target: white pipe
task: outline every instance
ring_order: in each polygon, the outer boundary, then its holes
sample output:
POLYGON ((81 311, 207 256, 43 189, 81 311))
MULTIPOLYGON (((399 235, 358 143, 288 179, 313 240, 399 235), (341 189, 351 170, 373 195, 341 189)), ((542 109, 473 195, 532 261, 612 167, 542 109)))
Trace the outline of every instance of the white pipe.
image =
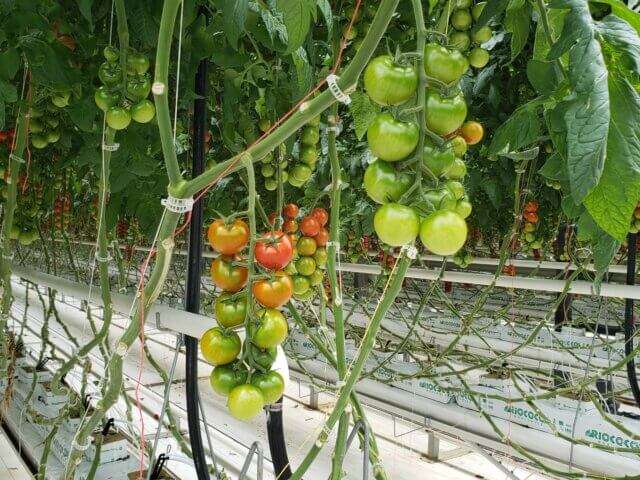
MULTIPOLYGON (((640 460, 610 453, 583 445, 575 444, 556 436, 530 428, 524 427, 496 417, 491 417, 499 430, 505 432, 509 440, 518 445, 526 445, 527 450, 536 455, 569 465, 574 465, 574 470, 583 470, 613 476, 621 476, 636 474, 640 471, 640 460)), ((466 432, 472 435, 477 435, 504 444, 511 455, 516 453, 513 449, 509 449, 508 443, 498 437, 488 422, 477 412, 465 409, 453 403, 444 404, 414 394, 408 405, 407 392, 367 379, 361 379, 356 386, 357 392, 382 402, 423 417, 425 421, 434 420, 454 428, 463 436, 466 432)), ((304 376, 309 373, 313 378, 335 384, 337 379, 333 371, 320 362, 305 361, 304 365, 308 372, 299 372, 304 376)), ((295 365, 291 370, 296 371, 295 365)))
MULTIPOLYGON (((147 313, 147 323, 157 321, 157 325, 160 329, 164 329, 198 338, 209 329, 216 325, 213 318, 180 310, 155 302, 147 313)), ((36 284, 52 288, 63 294, 103 306, 102 299, 97 288, 91 289, 84 285, 59 277, 51 275, 35 270, 14 265, 11 272, 15 275, 29 280, 36 284)), ((134 296, 112 292, 112 306, 115 311, 128 317, 134 300, 134 296)), ((283 377, 286 385, 289 381, 289 370, 286 356, 282 347, 278 345, 277 354, 272 369, 279 372, 283 377)), ((242 338, 244 332, 239 332, 242 338)))

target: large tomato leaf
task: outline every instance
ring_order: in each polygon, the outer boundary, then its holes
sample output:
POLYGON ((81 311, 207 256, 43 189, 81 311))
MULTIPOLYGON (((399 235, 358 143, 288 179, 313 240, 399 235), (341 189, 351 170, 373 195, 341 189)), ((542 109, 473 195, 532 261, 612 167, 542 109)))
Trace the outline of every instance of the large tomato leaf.
POLYGON ((517 109, 495 132, 488 150, 490 156, 502 155, 514 152, 533 143, 539 139, 541 126, 539 114, 540 100, 533 100, 517 109))
POLYGON ((628 63, 629 67, 637 73, 640 72, 640 40, 637 33, 628 23, 614 15, 609 15, 596 25, 601 41, 614 48, 618 52, 622 54, 628 63))
POLYGON ((312 0, 277 0, 276 4, 278 11, 282 12, 283 20, 288 32, 288 44, 286 53, 290 53, 298 49, 304 42, 309 31, 312 17, 315 15, 316 5, 312 0))
POLYGON ((361 92, 354 92, 351 96, 351 102, 349 106, 349 109, 354 121, 355 133, 358 140, 362 139, 374 118, 380 113, 380 109, 377 105, 373 103, 367 95, 361 92))
POLYGON ((611 106, 611 121, 607 143, 607 156, 600 182, 583 201, 593 218, 603 230, 619 241, 623 241, 628 231, 630 219, 640 197, 640 132, 637 127, 640 123, 640 96, 626 79, 610 73, 609 78, 609 87, 611 106))
POLYGON ((571 191, 576 202, 581 202, 597 184, 603 171, 606 152, 607 134, 609 128, 610 114, 609 96, 607 82, 607 71, 600 45, 596 38, 596 28, 585 0, 556 0, 550 3, 553 8, 568 9, 560 39, 550 48, 548 60, 559 60, 565 53, 569 53, 568 79, 573 91, 568 100, 564 119, 567 127, 566 138, 566 155, 571 191))
POLYGON ((598 0, 596 1, 590 1, 590 3, 596 5, 601 4, 605 4, 611 6, 611 12, 618 17, 621 18, 634 28, 639 35, 640 33, 640 14, 631 10, 623 1, 617 0, 598 0))
POLYGON ((589 212, 584 211, 580 216, 577 225, 578 238, 582 241, 586 241, 591 244, 594 264, 597 274, 594 282, 597 290, 599 287, 602 279, 609 266, 620 246, 620 242, 615 239, 602 230, 590 215, 589 212))
POLYGON ((222 13, 225 34, 230 44, 235 48, 237 47, 238 40, 243 33, 249 5, 248 0, 223 0, 222 13))
POLYGON ((511 58, 512 60, 520 54, 527 42, 530 30, 532 8, 530 3, 523 0, 510 0, 505 13, 504 22, 505 30, 511 34, 511 58))

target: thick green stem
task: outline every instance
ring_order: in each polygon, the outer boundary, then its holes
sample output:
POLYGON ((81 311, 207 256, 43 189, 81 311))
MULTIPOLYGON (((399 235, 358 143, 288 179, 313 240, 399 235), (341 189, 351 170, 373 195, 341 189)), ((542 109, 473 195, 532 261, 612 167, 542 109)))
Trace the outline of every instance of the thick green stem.
POLYGON ((4 378, 6 372, 8 355, 5 334, 5 330, 13 299, 11 280, 11 253, 13 249, 13 241, 10 236, 13 225, 17 199, 17 189, 21 165, 24 161, 22 157, 26 147, 28 131, 28 118, 25 111, 29 108, 28 104, 18 112, 16 131, 12 154, 9 163, 9 174, 6 200, 3 215, 2 233, 0 237, 0 287, 2 287, 2 297, 0 307, 0 378, 4 378))
MULTIPOLYGON (((69 358, 58 370, 52 379, 52 390, 56 393, 61 393, 67 389, 60 388, 62 378, 83 358, 107 338, 111 324, 113 310, 111 298, 111 290, 109 274, 109 258, 106 217, 106 209, 109 190, 110 162, 111 152, 102 148, 102 159, 101 174, 99 186, 99 210, 97 218, 98 222, 96 261, 98 265, 101 293, 103 308, 102 325, 99 332, 74 355, 69 358)), ((116 131, 107 127, 104 137, 105 146, 113 144, 116 131)))
MULTIPOLYGON (((165 0, 160 25, 156 58, 154 93, 157 121, 161 138, 163 154, 170 183, 170 191, 180 186, 184 181, 180 169, 174 144, 168 96, 169 66, 171 47, 176 18, 181 2, 180 0, 165 0)), ((172 195, 177 196, 177 192, 172 195)))
MULTIPOLYGON (((340 233, 339 228, 341 193, 341 169, 336 144, 336 131, 338 110, 337 105, 333 105, 328 118, 329 129, 328 134, 328 155, 330 160, 332 180, 331 189, 330 238, 327 248, 327 270, 331 291, 335 335, 336 357, 336 364, 339 381, 344 381, 346 374, 345 328, 342 304, 342 292, 336 269, 337 256, 339 252, 340 233)), ((346 443, 349 427, 349 413, 344 411, 340 417, 332 463, 331 480, 340 480, 342 476, 342 466, 346 449, 346 443)))
MULTIPOLYGON (((389 277, 385 291, 369 323, 350 373, 346 377, 345 384, 340 388, 335 407, 325 422, 323 428, 314 445, 307 454, 301 464, 292 475, 290 480, 300 480, 309 467, 318 455, 326 443, 329 435, 342 414, 349 400, 355 386, 360 377, 366 361, 373 347, 382 322, 388 310, 401 290, 403 281, 411 261, 407 248, 404 248, 389 277)), ((378 469, 376 464, 374 471, 378 469)))
POLYGON ((425 48, 427 31, 424 19, 423 8, 421 0, 412 0, 416 26, 416 49, 418 53, 418 69, 419 83, 417 91, 417 118, 420 131, 418 144, 415 156, 415 184, 421 190, 422 176, 422 168, 423 164, 422 159, 426 135, 426 120, 425 116, 426 106, 426 96, 427 78, 424 66, 424 52, 425 48))
MULTIPOLYGON (((185 184, 175 193, 185 197, 190 197, 206 187, 215 180, 243 168, 238 161, 242 155, 249 154, 254 162, 258 161, 268 154, 312 119, 316 117, 337 101, 329 91, 325 91, 309 101, 305 102, 304 107, 295 112, 269 135, 249 148, 241 154, 224 162, 219 163, 185 184)), ((338 84, 343 91, 347 91, 355 86, 359 77, 376 49, 400 0, 382 0, 368 32, 364 38, 358 51, 350 63, 341 74, 338 84)))

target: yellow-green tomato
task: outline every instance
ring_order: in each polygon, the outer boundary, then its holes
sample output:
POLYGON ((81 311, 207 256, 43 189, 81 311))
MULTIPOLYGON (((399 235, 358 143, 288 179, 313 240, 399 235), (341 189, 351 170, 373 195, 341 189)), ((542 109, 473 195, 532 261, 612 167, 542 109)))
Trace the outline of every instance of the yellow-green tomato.
POLYGON ((467 234, 467 226, 465 220, 454 211, 446 210, 440 210, 432 213, 424 219, 420 227, 420 238, 425 247, 435 254, 445 256, 452 255, 462 248, 466 240, 467 234))
POLYGON ((233 417, 239 420, 246 421, 250 420, 262 412, 265 402, 262 392, 255 386, 248 384, 244 384, 235 387, 230 392, 227 401, 227 406, 233 417))
POLYGON ((205 332, 200 340, 200 345, 203 356, 207 361, 213 365, 222 365, 227 364, 236 359, 241 349, 241 340, 237 333, 233 332, 225 331, 219 327, 214 327, 205 332))
POLYGON ((412 208, 396 203, 388 203, 380 207, 376 212, 374 216, 374 228, 381 241, 392 246, 401 246, 412 243, 418 235, 420 224, 419 218, 417 214, 412 208))

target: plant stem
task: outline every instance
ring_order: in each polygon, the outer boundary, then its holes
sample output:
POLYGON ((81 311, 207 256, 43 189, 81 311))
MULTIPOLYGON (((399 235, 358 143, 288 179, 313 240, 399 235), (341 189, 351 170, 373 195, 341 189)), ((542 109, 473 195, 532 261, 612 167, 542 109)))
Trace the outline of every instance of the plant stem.
MULTIPOLYGON (((550 48, 555 42, 551 32, 546 5, 543 0, 536 0, 543 28, 547 42, 550 48)), ((560 74, 566 79, 567 78, 567 74, 559 58, 554 61, 555 65, 560 74)))
POLYGON ((427 133, 425 113, 426 107, 426 95, 427 79, 424 62, 424 52, 425 48, 427 31, 425 23, 422 4, 421 0, 412 0, 416 27, 417 31, 416 36, 416 49, 418 53, 418 70, 419 82, 417 92, 417 117, 419 128, 419 140, 415 156, 415 183, 420 192, 422 188, 422 169, 423 163, 422 159, 425 142, 425 138, 427 133))
MULTIPOLYGON (((217 164, 175 190, 175 194, 184 197, 191 197, 214 181, 242 168, 238 161, 241 155, 249 154, 254 162, 261 159, 296 132, 310 120, 319 115, 336 101, 330 91, 326 90, 319 95, 305 103, 305 108, 295 112, 269 135, 249 148, 243 153, 224 162, 217 164)), ((343 91, 353 87, 376 49, 400 0, 382 0, 369 30, 363 40, 360 48, 350 63, 341 74, 338 84, 343 91)))
POLYGON ((383 319, 391 305, 401 290, 403 281, 411 261, 405 248, 398 259, 395 266, 390 275, 383 295, 368 325, 356 358, 350 373, 346 378, 344 386, 340 388, 335 407, 323 426, 323 430, 318 437, 314 445, 307 454, 301 464, 291 476, 289 480, 300 480, 325 445, 330 433, 342 414, 364 367, 365 362, 373 347, 383 319))

